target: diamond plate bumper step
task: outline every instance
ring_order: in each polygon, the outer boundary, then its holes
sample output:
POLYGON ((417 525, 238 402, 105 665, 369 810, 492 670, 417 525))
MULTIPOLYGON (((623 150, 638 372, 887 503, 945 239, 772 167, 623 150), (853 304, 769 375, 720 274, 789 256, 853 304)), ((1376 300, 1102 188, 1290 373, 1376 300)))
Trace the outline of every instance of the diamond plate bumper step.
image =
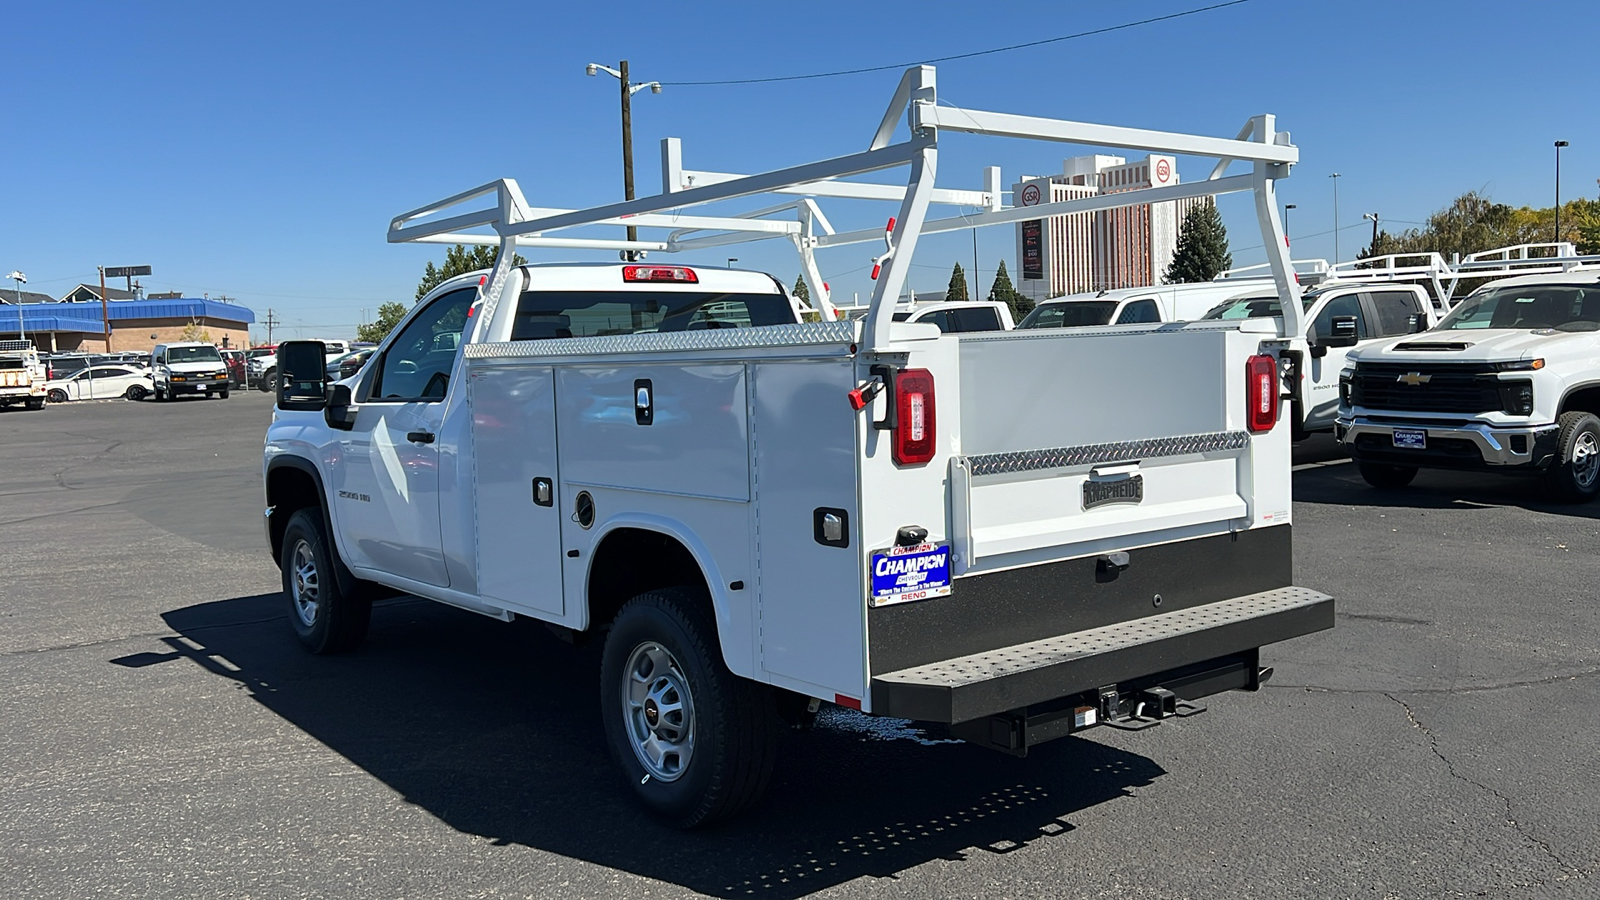
POLYGON ((877 675, 872 678, 873 713, 932 722, 960 723, 1195 664, 1334 627, 1334 598, 1316 591, 1290 586, 1125 622, 877 675))

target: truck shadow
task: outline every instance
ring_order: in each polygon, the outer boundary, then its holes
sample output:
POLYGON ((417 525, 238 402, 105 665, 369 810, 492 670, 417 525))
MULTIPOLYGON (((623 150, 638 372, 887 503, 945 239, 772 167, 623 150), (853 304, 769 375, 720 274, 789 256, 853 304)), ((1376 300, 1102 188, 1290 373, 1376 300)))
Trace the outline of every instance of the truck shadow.
POLYGON ((568 648, 535 624, 509 626, 425 601, 404 599, 379 603, 368 643, 357 654, 317 658, 302 652, 284 621, 281 596, 270 593, 179 608, 162 616, 179 637, 166 639, 170 652, 137 654, 110 661, 133 668, 164 663, 191 664, 246 687, 256 700, 446 823, 500 845, 523 845, 668 882, 714 896, 798 897, 864 876, 887 877, 922 863, 1017 850, 1037 841, 1067 839, 1073 814, 1151 783, 1165 771, 1146 758, 1086 740, 1067 738, 1037 748, 1023 760, 956 743, 922 744, 909 729, 870 729, 856 713, 830 717, 837 725, 789 735, 767 800, 750 814, 713 829, 686 833, 653 821, 634 804, 606 752, 597 709, 598 648, 568 648))
POLYGON ((1354 464, 1305 469, 1294 473, 1293 496, 1295 502, 1356 507, 1454 510, 1479 508, 1516 507, 1538 512, 1580 518, 1600 518, 1600 502, 1587 504, 1567 504, 1553 499, 1539 479, 1528 476, 1505 476, 1486 473, 1422 470, 1410 486, 1398 489, 1375 489, 1365 482, 1354 464))

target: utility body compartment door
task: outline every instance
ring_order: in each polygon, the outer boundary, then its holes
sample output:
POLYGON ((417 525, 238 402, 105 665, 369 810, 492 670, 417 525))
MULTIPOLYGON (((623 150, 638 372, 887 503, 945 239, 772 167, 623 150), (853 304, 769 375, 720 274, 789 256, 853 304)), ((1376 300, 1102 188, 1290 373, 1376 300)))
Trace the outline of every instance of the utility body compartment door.
POLYGON ((472 415, 472 466, 475 494, 478 590, 481 595, 509 606, 561 616, 564 612, 561 547, 561 506, 558 502, 554 373, 551 366, 505 366, 469 370, 469 404, 472 415))

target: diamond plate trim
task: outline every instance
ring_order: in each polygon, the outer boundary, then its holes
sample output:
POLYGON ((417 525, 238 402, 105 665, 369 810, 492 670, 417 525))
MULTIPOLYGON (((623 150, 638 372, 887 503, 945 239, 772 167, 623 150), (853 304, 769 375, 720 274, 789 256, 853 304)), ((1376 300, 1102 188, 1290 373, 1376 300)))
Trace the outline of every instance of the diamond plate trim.
POLYGON ((744 349, 851 344, 857 342, 857 323, 844 321, 744 328, 642 333, 596 337, 566 338, 473 344, 465 348, 466 359, 487 359, 618 354, 702 350, 744 349))
POLYGON ((1111 625, 874 676, 875 680, 953 688, 997 679, 1085 657, 1109 653, 1142 644, 1151 643, 1315 605, 1330 599, 1328 595, 1296 585, 1111 625))
POLYGON ((1239 450, 1248 446, 1249 436, 1246 432, 1234 431, 1071 447, 997 453, 968 457, 974 477, 1065 467, 1104 464, 1207 452, 1239 450))

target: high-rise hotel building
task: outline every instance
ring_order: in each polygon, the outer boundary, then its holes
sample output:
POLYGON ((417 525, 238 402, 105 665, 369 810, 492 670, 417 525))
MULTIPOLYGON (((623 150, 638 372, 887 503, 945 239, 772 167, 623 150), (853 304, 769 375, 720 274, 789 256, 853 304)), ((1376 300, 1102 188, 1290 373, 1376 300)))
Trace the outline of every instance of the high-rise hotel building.
MULTIPOLYGON (((1204 198, 1198 198, 1025 220, 1018 225, 1018 290, 1036 299, 1107 289, 1150 286, 1159 282, 1173 256, 1183 215, 1204 198)), ((1023 207, 1144 188, 1177 185, 1179 180, 1174 156, 1152 155, 1131 163, 1117 156, 1095 155, 1065 159, 1062 175, 1026 176, 1013 186, 1013 205, 1023 207)))

